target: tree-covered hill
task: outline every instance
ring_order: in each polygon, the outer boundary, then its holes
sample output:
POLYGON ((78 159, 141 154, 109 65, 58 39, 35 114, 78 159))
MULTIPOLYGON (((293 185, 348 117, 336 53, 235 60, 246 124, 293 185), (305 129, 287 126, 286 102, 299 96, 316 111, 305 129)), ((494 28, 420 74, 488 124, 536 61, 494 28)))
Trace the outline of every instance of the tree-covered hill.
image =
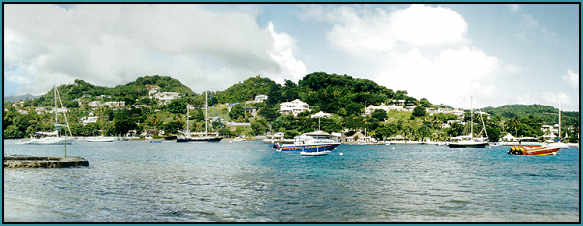
POLYGON ((300 99, 308 104, 326 112, 338 114, 344 116, 361 114, 364 107, 371 104, 376 105, 398 99, 405 100, 410 103, 416 103, 417 99, 407 96, 407 91, 399 91, 395 92, 368 79, 360 79, 345 75, 329 74, 322 72, 316 72, 307 75, 296 84, 290 80, 286 80, 283 85, 278 84, 268 78, 263 78, 259 76, 252 77, 242 82, 235 84, 223 91, 216 92, 220 103, 227 103, 244 102, 253 99, 255 95, 264 94, 269 96, 267 103, 269 105, 274 105, 296 99, 300 99))
POLYGON ((377 105, 383 103, 387 103, 388 101, 398 99, 413 103, 417 102, 416 98, 408 97, 406 91, 399 91, 395 92, 368 79, 360 79, 345 75, 329 74, 322 72, 317 72, 306 75, 303 79, 298 82, 301 97, 310 105, 319 106, 322 111, 334 113, 344 116, 361 114, 366 105, 377 105))
MULTIPOLYGON (((67 84, 58 86, 58 90, 64 105, 68 107, 76 107, 78 106, 74 100, 83 97, 93 100, 102 95, 108 96, 108 101, 125 101, 126 104, 133 104, 137 99, 148 95, 148 91, 145 85, 154 85, 159 86, 161 92, 176 92, 188 95, 196 95, 193 91, 178 80, 167 76, 153 75, 155 76, 148 76, 140 77, 135 81, 122 85, 111 88, 93 85, 83 80, 76 79, 72 84, 67 84)), ((31 105, 36 106, 50 106, 54 105, 54 89, 53 89, 38 98, 32 100, 31 105)))
MULTIPOLYGON (((500 117, 508 119, 529 117, 530 116, 538 119, 544 124, 554 124, 558 123, 558 109, 552 106, 536 105, 504 105, 506 106, 493 107, 489 107, 483 108, 483 112, 484 111, 492 115, 500 116, 500 117)), ((561 112, 562 123, 570 125, 574 125, 579 124, 579 112, 561 112)))
POLYGON ((269 95, 272 91, 281 88, 278 84, 268 78, 263 78, 258 75, 246 80, 235 84, 223 91, 216 92, 217 97, 219 103, 239 103, 251 100, 257 95, 269 95))

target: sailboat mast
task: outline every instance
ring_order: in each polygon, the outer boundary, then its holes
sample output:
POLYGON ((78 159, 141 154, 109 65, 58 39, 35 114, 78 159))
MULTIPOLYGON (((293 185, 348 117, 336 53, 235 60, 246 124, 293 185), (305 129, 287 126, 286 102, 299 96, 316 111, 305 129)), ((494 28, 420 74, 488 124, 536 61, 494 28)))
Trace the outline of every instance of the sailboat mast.
POLYGON ((208 92, 209 91, 205 92, 205 136, 208 135, 208 92))
POLYGON ((57 93, 56 86, 54 86, 54 104, 55 120, 55 124, 59 123, 58 122, 57 106, 57 93))
POLYGON ((470 137, 473 138, 473 108, 472 101, 472 97, 470 97, 471 113, 471 130, 470 137))
POLYGON ((561 105, 559 104, 558 108, 558 112, 559 122, 558 120, 559 128, 558 127, 559 134, 559 142, 561 142, 561 105))

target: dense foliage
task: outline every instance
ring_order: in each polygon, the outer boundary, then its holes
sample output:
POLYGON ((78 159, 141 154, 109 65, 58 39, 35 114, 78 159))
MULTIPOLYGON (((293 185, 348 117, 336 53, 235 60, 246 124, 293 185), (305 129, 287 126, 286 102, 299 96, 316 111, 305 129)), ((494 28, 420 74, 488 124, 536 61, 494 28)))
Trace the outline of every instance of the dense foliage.
MULTIPOLYGON (((247 135, 252 136, 268 133, 283 132, 288 138, 320 128, 328 132, 343 132, 347 137, 360 131, 380 140, 399 135, 412 140, 446 140, 450 137, 470 134, 470 114, 468 110, 462 119, 452 114, 430 113, 428 109, 447 106, 434 106, 425 98, 417 99, 407 96, 407 91, 394 91, 366 79, 360 79, 349 76, 316 72, 307 75, 297 83, 286 79, 281 85, 267 78, 256 76, 235 84, 223 91, 208 92, 209 116, 217 116, 221 118, 209 124, 209 129, 227 136, 247 135), (283 115, 279 112, 280 103, 300 99, 310 105, 310 111, 296 115, 283 115), (369 115, 364 114, 365 106, 372 105, 399 103, 398 99, 407 106, 416 106, 410 111, 392 111, 375 110, 369 115), (333 117, 316 119, 309 116, 320 111, 331 113, 333 117), (268 95, 267 101, 259 103, 250 102, 259 94, 268 95), (227 126, 228 122, 250 123, 247 126, 227 126)), ((111 88, 96 86, 77 79, 73 84, 58 86, 63 104, 69 108, 69 123, 74 136, 93 136, 101 134, 121 136, 133 131, 157 135, 159 131, 164 131, 166 135, 178 133, 186 128, 187 116, 191 131, 204 131, 204 107, 205 95, 196 94, 177 80, 169 77, 156 75, 139 78, 133 82, 111 88), (159 86, 161 92, 177 92, 183 95, 166 105, 161 105, 157 100, 148 97, 148 85, 159 86), (119 108, 104 107, 96 109, 87 106, 87 102, 96 101, 124 101, 127 107, 119 108), (99 122, 82 125, 81 120, 91 114, 99 116, 99 122), (191 106, 190 114, 186 115, 186 106, 191 106)), ((552 107, 537 105, 509 105, 498 107, 489 107, 482 109, 490 115, 483 117, 475 112, 473 128, 475 135, 487 135, 492 142, 509 133, 518 137, 542 137, 541 125, 558 124, 558 110, 552 107)), ((54 105, 53 89, 46 94, 25 102, 22 108, 8 103, 3 116, 4 138, 17 138, 26 137, 37 131, 53 131, 54 114, 47 112, 36 113, 35 107, 41 106, 50 107, 54 105), (25 114, 17 112, 23 110, 29 111, 25 114)), ((579 112, 562 112, 562 132, 567 131, 571 142, 576 141, 579 130, 579 112)))

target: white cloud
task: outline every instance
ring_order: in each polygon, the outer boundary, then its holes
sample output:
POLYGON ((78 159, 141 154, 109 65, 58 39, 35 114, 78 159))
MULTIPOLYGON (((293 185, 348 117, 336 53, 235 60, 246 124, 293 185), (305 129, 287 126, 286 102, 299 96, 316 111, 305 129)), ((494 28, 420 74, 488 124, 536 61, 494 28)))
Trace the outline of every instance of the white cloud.
POLYGON ((63 83, 78 78, 100 85, 110 86, 132 81, 139 76, 155 74, 171 75, 197 91, 205 89, 223 89, 236 82, 257 74, 278 77, 283 75, 296 77, 306 72, 306 68, 302 61, 294 56, 295 47, 293 38, 284 32, 276 33, 272 23, 267 27, 260 27, 257 22, 258 10, 241 10, 235 7, 231 10, 214 10, 196 5, 88 5, 82 4, 64 8, 53 5, 5 5, 5 35, 6 66, 12 70, 5 71, 5 78, 20 85, 20 93, 30 92, 37 93, 46 92, 53 83, 63 83))
POLYGON ((272 51, 269 52, 269 54, 275 62, 276 62, 280 65, 283 76, 276 79, 276 81, 282 83, 284 78, 289 79, 296 82, 300 79, 306 74, 307 70, 305 64, 301 61, 296 59, 293 53, 294 45, 294 41, 292 37, 284 33, 276 33, 273 25, 270 21, 267 28, 274 41, 272 51))
MULTIPOLYGON (((368 54, 371 52, 381 53, 390 51, 400 45, 406 45, 416 47, 433 47, 443 45, 457 44, 466 42, 464 35, 467 31, 467 25, 461 15, 450 9, 439 7, 432 7, 421 5, 414 5, 406 9, 396 11, 392 13, 382 9, 355 11, 353 8, 346 7, 342 7, 335 10, 331 13, 322 15, 326 20, 335 22, 332 29, 327 35, 328 40, 333 44, 350 53, 364 53, 368 54)), ((308 12, 318 11, 322 10, 318 8, 311 8, 308 12)))
POLYGON ((336 16, 322 15, 326 18, 336 18, 333 27, 327 34, 328 40, 335 46, 353 56, 358 63, 373 65, 375 73, 369 78, 390 88, 402 90, 407 90, 409 94, 415 97, 425 97, 434 103, 442 103, 456 106, 467 105, 460 97, 478 96, 486 96, 495 94, 494 77, 497 71, 504 70, 499 59, 488 55, 482 50, 472 45, 470 41, 466 38, 467 24, 460 14, 448 8, 419 5, 414 5, 407 8, 390 12, 383 9, 366 10, 358 11, 346 7, 330 12, 336 16))
POLYGON ((569 69, 567 72, 568 73, 561 78, 568 83, 570 87, 574 88, 575 89, 579 88, 579 73, 573 71, 569 69))
MULTIPOLYGON (((436 7, 430 7, 422 5, 414 5, 404 10, 396 11, 390 15, 390 19, 389 29, 398 41, 404 42, 415 46, 436 45, 449 44, 462 42, 467 29, 467 24, 460 14, 448 8, 436 7)), ((380 16, 384 16, 382 13, 380 16)))

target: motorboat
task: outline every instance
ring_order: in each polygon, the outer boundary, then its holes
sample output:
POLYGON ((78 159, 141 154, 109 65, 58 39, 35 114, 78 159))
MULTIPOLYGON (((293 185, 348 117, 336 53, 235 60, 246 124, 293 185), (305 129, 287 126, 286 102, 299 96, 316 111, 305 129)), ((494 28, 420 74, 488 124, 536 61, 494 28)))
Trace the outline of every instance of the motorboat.
POLYGON ((310 133, 305 133, 301 135, 296 137, 293 144, 285 144, 275 143, 273 148, 278 151, 290 151, 313 152, 330 151, 340 145, 340 143, 332 139, 330 134, 326 132, 318 130, 310 133))
POLYGON ((560 148, 556 147, 551 147, 543 145, 527 145, 523 146, 513 146, 509 149, 508 154, 519 155, 556 155, 560 148))

